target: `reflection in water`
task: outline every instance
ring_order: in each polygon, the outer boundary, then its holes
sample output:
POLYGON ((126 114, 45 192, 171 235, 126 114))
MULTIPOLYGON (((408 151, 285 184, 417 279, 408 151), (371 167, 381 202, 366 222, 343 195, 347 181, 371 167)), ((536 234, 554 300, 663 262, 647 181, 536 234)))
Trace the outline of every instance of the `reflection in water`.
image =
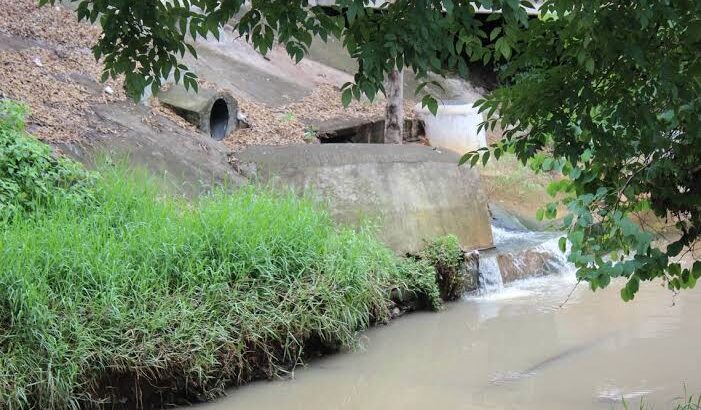
POLYGON ((617 293, 622 283, 613 283, 609 289, 595 293, 580 285, 565 305, 561 307, 575 283, 572 273, 558 277, 542 278, 509 284, 501 293, 473 296, 452 304, 442 313, 417 313, 365 333, 364 350, 329 357, 297 371, 294 380, 256 383, 230 392, 230 397, 200 407, 204 410, 259 410, 400 409, 404 410, 447 409, 612 409, 622 396, 635 403, 642 397, 656 408, 669 408, 670 400, 681 395, 685 382, 690 392, 701 393, 701 351, 697 345, 701 332, 697 313, 701 308, 701 293, 692 290, 680 295, 673 306, 672 294, 657 285, 644 285, 633 303, 623 303, 617 293))

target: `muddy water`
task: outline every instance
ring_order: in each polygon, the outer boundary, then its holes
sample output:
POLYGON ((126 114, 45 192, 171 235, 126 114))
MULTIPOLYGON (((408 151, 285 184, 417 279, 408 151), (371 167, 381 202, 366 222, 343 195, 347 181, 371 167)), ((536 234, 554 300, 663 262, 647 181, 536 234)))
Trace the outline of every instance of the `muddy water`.
POLYGON ((690 392, 701 393, 701 318, 701 291, 691 291, 676 297, 658 286, 644 286, 634 303, 623 304, 615 289, 594 294, 581 285, 564 306, 560 308, 574 284, 571 274, 563 277, 519 282, 492 295, 466 298, 438 314, 424 313, 414 314, 368 332, 362 337, 365 350, 337 355, 312 363, 308 368, 296 370, 293 380, 256 383, 230 392, 230 397, 202 406, 201 410, 245 410, 414 409, 604 409, 621 408, 617 403, 623 396, 636 406, 642 396, 657 409, 670 409, 671 400, 683 393, 685 383, 690 392))

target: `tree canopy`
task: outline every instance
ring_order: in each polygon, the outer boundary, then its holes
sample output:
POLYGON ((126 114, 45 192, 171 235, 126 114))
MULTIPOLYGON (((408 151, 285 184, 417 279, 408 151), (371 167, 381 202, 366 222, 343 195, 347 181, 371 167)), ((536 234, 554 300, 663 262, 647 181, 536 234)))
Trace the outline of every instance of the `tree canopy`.
MULTIPOLYGON (((633 299, 641 281, 661 278, 673 290, 693 287, 701 274, 701 262, 685 268, 680 262, 681 257, 693 254, 701 226, 701 19, 701 1, 546 1, 541 10, 543 16, 522 32, 513 46, 517 51, 501 73, 505 84, 479 104, 489 115, 488 126, 503 125, 507 130, 502 141, 484 152, 467 155, 464 161, 486 160, 507 151, 515 152, 520 159, 543 171, 560 170, 568 177, 550 187, 569 211, 563 222, 572 246, 570 258, 577 266, 579 278, 588 281, 593 289, 607 286, 612 278, 624 276, 629 279, 621 294, 624 300, 633 299), (663 250, 657 240, 666 234, 648 223, 644 214, 651 212, 677 228, 678 233, 666 233, 671 243, 663 250)), ((555 218, 557 206, 553 203, 540 212, 540 216, 555 218)))
MULTIPOLYGON (((119 0, 71 0, 78 3, 77 11, 78 19, 101 23, 103 34, 94 48, 95 58, 102 58, 106 68, 105 77, 124 75, 127 91, 133 97, 139 97, 145 88, 151 86, 155 91, 171 73, 188 87, 196 87, 195 74, 179 61, 187 54, 197 55, 191 41, 210 35, 218 37, 224 24, 233 23, 237 32, 248 39, 260 53, 266 54, 275 44, 282 44, 292 58, 302 60, 315 35, 324 40, 331 36, 341 39, 350 56, 358 61, 359 67, 353 83, 345 86, 344 102, 364 94, 370 97, 384 90, 383 82, 387 74, 395 67, 410 67, 420 78, 429 71, 442 74, 455 70, 467 76, 469 61, 490 62, 494 57, 511 55, 510 43, 516 40, 516 29, 527 24, 529 18, 523 5, 517 0, 481 0, 477 1, 451 0, 401 0, 370 7, 372 0, 337 0, 334 7, 310 6, 309 0, 252 0, 248 6, 244 0, 181 0, 159 1, 119 0), (486 33, 476 14, 478 7, 502 10, 493 18, 503 21, 504 29, 486 33)), ((57 0, 39 0, 40 4, 53 3, 57 0)))
MULTIPOLYGON (((443 75, 454 71, 468 78, 470 63, 493 64, 500 72, 501 87, 477 103, 488 116, 484 126, 504 129, 504 139, 491 147, 464 155, 462 163, 486 162, 509 151, 538 171, 561 170, 565 178, 551 185, 550 190, 570 211, 562 220, 571 246, 570 258, 578 268, 578 278, 589 282, 593 290, 608 285, 615 276, 629 279, 621 292, 624 301, 633 298, 642 280, 662 279, 672 290, 693 287, 701 274, 701 262, 685 267, 678 261, 697 244, 701 219, 701 0, 546 0, 540 7, 540 18, 529 18, 527 0, 397 0, 373 6, 369 0, 338 0, 333 7, 312 6, 308 0, 253 0, 246 6, 244 0, 72 0, 78 2, 78 18, 101 23, 104 33, 94 48, 95 57, 104 59, 106 77, 124 75, 127 92, 137 98, 147 86, 157 90, 171 73, 187 87, 197 87, 195 74, 180 62, 186 53, 197 54, 190 41, 208 35, 218 36, 224 24, 230 23, 263 54, 280 43, 297 62, 303 58, 314 37, 338 37, 359 66, 353 82, 343 86, 343 102, 384 91, 384 78, 393 69, 407 67, 423 78, 429 71, 443 75), (680 233, 668 247, 657 244, 655 231, 634 216, 648 211, 674 223, 680 233), (479 9, 498 11, 490 14, 488 27, 477 15, 479 9)), ((558 203, 554 202, 538 212, 539 217, 557 218, 558 203)), ((422 100, 434 113, 438 102, 428 94, 422 100)))

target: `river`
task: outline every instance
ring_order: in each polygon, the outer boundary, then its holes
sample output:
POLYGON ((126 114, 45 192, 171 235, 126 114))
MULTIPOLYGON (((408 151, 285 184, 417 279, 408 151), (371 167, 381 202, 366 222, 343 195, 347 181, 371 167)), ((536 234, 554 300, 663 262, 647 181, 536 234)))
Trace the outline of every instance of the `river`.
POLYGON ((698 315, 701 310, 701 293, 693 290, 676 296, 658 285, 644 285, 634 302, 624 303, 617 294, 621 284, 613 283, 610 289, 593 293, 585 286, 579 286, 563 306, 574 285, 572 273, 560 276, 521 281, 490 295, 468 296, 439 313, 416 313, 363 333, 361 350, 326 357, 296 371, 290 380, 259 382, 230 391, 229 397, 198 407, 202 410, 245 410, 416 409, 620 409, 620 398, 626 397, 636 410, 641 397, 656 409, 669 409, 673 399, 683 394, 685 385, 690 393, 701 393, 701 329, 698 315))

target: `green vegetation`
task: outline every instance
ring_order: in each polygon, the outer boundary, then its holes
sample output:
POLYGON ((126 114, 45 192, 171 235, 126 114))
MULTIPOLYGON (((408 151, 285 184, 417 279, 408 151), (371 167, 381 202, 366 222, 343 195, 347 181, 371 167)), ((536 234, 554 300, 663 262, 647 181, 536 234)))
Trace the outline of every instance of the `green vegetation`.
POLYGON ((304 127, 304 132, 303 137, 306 142, 311 142, 315 140, 318 136, 318 130, 315 126, 311 125, 304 127))
POLYGON ((420 254, 421 260, 427 263, 435 268, 436 279, 435 281, 438 285, 440 293, 440 297, 444 300, 455 300, 462 296, 466 290, 464 287, 465 281, 463 269, 464 255, 458 238, 454 235, 447 235, 436 239, 428 244, 420 254))
POLYGON ((50 148, 26 133, 24 119, 27 111, 25 107, 8 100, 0 100, 0 120, 3 124, 0 128, 0 219, 8 219, 22 212, 35 210, 44 207, 57 196, 70 196, 77 201, 86 198, 93 177, 76 163, 52 155, 50 148))
MULTIPOLYGON (((684 396, 680 398, 674 400, 672 410, 697 410, 701 409, 701 395, 697 396, 689 395, 687 392, 685 386, 684 392, 684 396)), ((655 407, 650 406, 645 403, 644 399, 641 399, 638 404, 637 408, 640 410, 653 410, 655 407)), ((632 410, 632 408, 627 401, 623 398, 622 403, 624 410, 632 410)))
POLYGON ((543 172, 560 171, 566 178, 551 183, 547 191, 557 199, 538 212, 541 218, 556 219, 559 204, 569 212, 562 220, 571 246, 570 260, 578 267, 578 278, 588 282, 593 290, 608 286, 613 277, 628 278, 620 296, 627 301, 633 299, 642 281, 661 280, 672 290, 693 288, 701 275, 701 263, 694 251, 701 233, 701 33, 701 3, 684 1, 598 1, 550 0, 543 4, 541 17, 509 38, 515 51, 502 72, 503 85, 478 104, 488 117, 486 127, 507 129, 502 140, 488 149, 466 155, 463 160, 475 163, 513 151, 521 161, 543 172), (669 245, 655 228, 639 222, 638 216, 653 213, 678 231, 669 245))
MULTIPOLYGON (((309 6, 309 1, 263 1, 250 3, 243 0, 177 0, 167 3, 136 0, 70 0, 78 4, 76 9, 79 19, 101 24, 105 32, 93 49, 96 58, 104 58, 105 78, 124 75, 127 93, 134 98, 141 96, 146 87, 151 87, 155 95, 163 82, 171 74, 186 87, 197 88, 196 74, 181 62, 187 52, 197 58, 197 52, 189 41, 210 35, 218 37, 225 24, 233 24, 236 31, 264 55, 279 43, 295 61, 301 61, 317 35, 323 42, 332 37, 339 39, 351 58, 358 62, 358 69, 353 82, 343 85, 343 102, 347 104, 365 94, 372 102, 378 93, 385 91, 385 78, 395 68, 409 67, 420 78, 427 78, 428 71, 443 74, 454 70, 467 77, 469 63, 479 61, 486 64, 512 55, 510 44, 517 29, 527 24, 528 15, 519 0, 399 0, 376 7, 379 3, 363 0, 338 0, 333 7, 309 6), (495 18, 497 26, 508 24, 507 29, 486 33, 476 14, 479 7, 501 11, 495 18)), ((434 112, 437 106, 437 101, 429 96, 423 102, 434 112)), ((39 0, 39 4, 55 4, 58 0, 39 0)))
MULTIPOLYGON (((192 202, 164 194, 145 173, 104 166, 84 196, 61 194, 63 188, 49 189, 47 206, 28 209, 0 223, 0 408, 69 409, 95 407, 139 407, 219 396, 226 386, 275 375, 298 364, 310 354, 355 346, 357 332, 389 317, 390 295, 397 293, 425 299, 430 306, 439 307, 434 271, 419 263, 400 259, 376 240, 368 229, 353 230, 335 225, 327 213, 308 199, 251 186, 228 193, 220 191, 192 202)), ((3 134, 18 127, 10 122, 2 121, 3 134)))
MULTIPOLYGON (((501 86, 477 104, 488 119, 483 126, 505 130, 502 140, 480 151, 466 154, 462 162, 474 165, 510 153, 544 172, 561 171, 567 178, 554 182, 549 189, 558 201, 547 205, 537 216, 555 220, 559 209, 565 207, 570 214, 562 218, 572 250, 570 259, 578 268, 578 277, 595 289, 607 286, 614 277, 629 279, 621 294, 624 301, 634 298, 641 281, 661 279, 673 290, 692 288, 701 276, 701 260, 693 268, 684 255, 691 255, 701 235, 701 31, 701 3, 697 1, 671 1, 545 0, 540 6, 539 17, 528 16, 532 2, 513 0, 396 0, 374 9, 367 0, 339 0, 331 7, 309 7, 307 2, 264 1, 245 9, 243 1, 197 0, 147 3, 137 0, 72 0, 79 3, 77 17, 94 22, 99 19, 105 32, 93 49, 96 57, 104 57, 105 77, 125 75, 127 92, 137 98, 148 85, 156 91, 171 72, 187 86, 196 87, 195 75, 179 62, 187 51, 197 55, 188 40, 211 34, 218 36, 221 28, 240 12, 234 28, 264 54, 279 42, 297 62, 303 58, 315 36, 324 40, 332 36, 340 40, 359 67, 353 80, 343 86, 342 102, 346 104, 365 95, 372 100, 380 92, 385 92, 385 78, 396 69, 410 68, 421 80, 430 72, 442 75, 456 72, 468 79, 470 64, 492 65, 501 72, 501 86), (655 244, 655 231, 632 222, 631 215, 649 211, 671 222, 679 233, 678 239, 665 248, 655 244), (500 10, 487 16, 477 14, 477 10, 500 10)), ((421 103, 435 113, 439 103, 430 95, 424 95, 421 103)), ((423 81, 416 90, 417 94, 429 83, 423 81)), ((39 0, 42 5, 57 0, 39 0)))

